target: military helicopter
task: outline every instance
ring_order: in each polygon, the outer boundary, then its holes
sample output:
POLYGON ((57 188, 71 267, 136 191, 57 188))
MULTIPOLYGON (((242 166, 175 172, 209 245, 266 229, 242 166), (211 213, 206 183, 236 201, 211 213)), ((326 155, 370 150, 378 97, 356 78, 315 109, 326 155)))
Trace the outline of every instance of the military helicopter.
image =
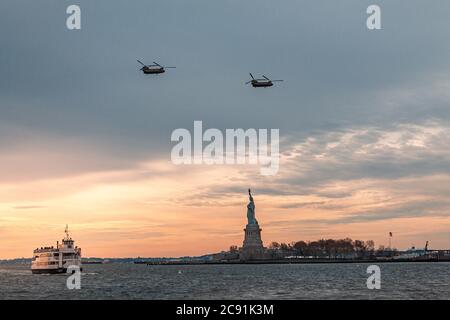
POLYGON ((143 71, 144 74, 157 74, 164 73, 165 71, 165 69, 172 68, 177 68, 175 67, 169 67, 163 66, 157 63, 158 62, 153 62, 153 65, 146 65, 140 61, 138 59, 137 62, 142 65, 142 68, 139 70, 143 71))
POLYGON ((284 80, 272 80, 268 78, 264 75, 263 76, 262 75, 263 79, 255 79, 251 73, 249 73, 252 79, 244 84, 249 84, 250 82, 252 86, 256 88, 257 87, 269 87, 273 86, 273 82, 280 82, 284 80))

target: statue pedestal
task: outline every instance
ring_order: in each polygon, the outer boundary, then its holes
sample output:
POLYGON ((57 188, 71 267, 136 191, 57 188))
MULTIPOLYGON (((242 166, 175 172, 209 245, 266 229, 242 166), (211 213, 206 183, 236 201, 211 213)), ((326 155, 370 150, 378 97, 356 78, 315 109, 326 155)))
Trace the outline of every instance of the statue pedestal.
POLYGON ((263 243, 261 239, 261 234, 262 228, 261 230, 258 224, 247 224, 246 228, 244 229, 245 235, 243 246, 241 249, 240 259, 242 260, 263 259, 264 257, 265 250, 263 246, 263 243))

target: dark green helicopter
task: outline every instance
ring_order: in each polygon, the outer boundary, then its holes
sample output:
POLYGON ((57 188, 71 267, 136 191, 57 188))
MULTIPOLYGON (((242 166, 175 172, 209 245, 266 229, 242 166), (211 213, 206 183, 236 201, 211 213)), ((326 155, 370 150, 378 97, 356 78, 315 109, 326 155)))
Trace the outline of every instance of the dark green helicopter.
POLYGON ((266 75, 261 76, 264 78, 262 79, 255 79, 251 73, 249 73, 252 79, 244 84, 249 84, 250 82, 252 86, 256 88, 257 87, 269 87, 273 86, 273 82, 280 82, 284 80, 272 80, 265 76, 266 75))
POLYGON ((157 63, 158 62, 153 62, 153 65, 145 65, 145 64, 138 60, 137 61, 138 63, 142 65, 142 67, 140 70, 145 74, 158 74, 165 73, 165 69, 172 68, 177 68, 175 67, 171 67, 163 66, 157 63))

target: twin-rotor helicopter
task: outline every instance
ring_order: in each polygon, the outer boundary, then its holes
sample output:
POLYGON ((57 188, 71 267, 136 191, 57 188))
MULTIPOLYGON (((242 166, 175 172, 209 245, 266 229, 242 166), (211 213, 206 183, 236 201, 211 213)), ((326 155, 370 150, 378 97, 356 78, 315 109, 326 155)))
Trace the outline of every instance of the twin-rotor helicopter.
POLYGON ((249 73, 252 80, 246 82, 245 84, 247 84, 251 83, 252 86, 256 88, 259 87, 270 87, 274 85, 273 83, 276 82, 280 82, 284 80, 272 80, 267 77, 264 75, 261 76, 264 78, 260 79, 255 79, 252 74, 253 73, 249 73))
POLYGON ((175 67, 171 67, 163 66, 156 62, 152 62, 154 63, 151 65, 146 65, 140 61, 138 60, 136 61, 143 66, 141 68, 140 70, 145 74, 160 74, 165 72, 165 69, 173 68, 177 68, 175 67))
MULTIPOLYGON (((139 60, 137 60, 138 63, 143 66, 139 69, 145 74, 159 74, 164 73, 167 71, 164 69, 175 68, 177 67, 171 67, 163 66, 156 62, 155 63, 154 61, 152 65, 147 65, 142 62, 139 60)), ((251 72, 250 74, 251 80, 245 83, 246 84, 251 84, 254 88, 263 87, 270 87, 274 85, 274 82, 280 82, 284 80, 274 80, 270 79, 264 75, 262 75, 263 79, 255 79, 251 72)))

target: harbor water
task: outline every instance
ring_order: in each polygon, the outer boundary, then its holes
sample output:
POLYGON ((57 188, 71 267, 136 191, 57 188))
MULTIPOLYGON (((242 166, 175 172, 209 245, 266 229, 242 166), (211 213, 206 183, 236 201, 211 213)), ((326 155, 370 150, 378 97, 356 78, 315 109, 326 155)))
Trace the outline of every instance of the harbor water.
POLYGON ((81 290, 68 290, 66 283, 69 275, 32 275, 29 265, 0 265, 0 299, 450 299, 450 263, 378 263, 381 270, 381 288, 369 290, 367 286, 368 273, 367 269, 370 264, 361 263, 343 264, 294 264, 272 265, 206 265, 150 266, 143 264, 112 263, 84 265, 81 277, 81 290))

